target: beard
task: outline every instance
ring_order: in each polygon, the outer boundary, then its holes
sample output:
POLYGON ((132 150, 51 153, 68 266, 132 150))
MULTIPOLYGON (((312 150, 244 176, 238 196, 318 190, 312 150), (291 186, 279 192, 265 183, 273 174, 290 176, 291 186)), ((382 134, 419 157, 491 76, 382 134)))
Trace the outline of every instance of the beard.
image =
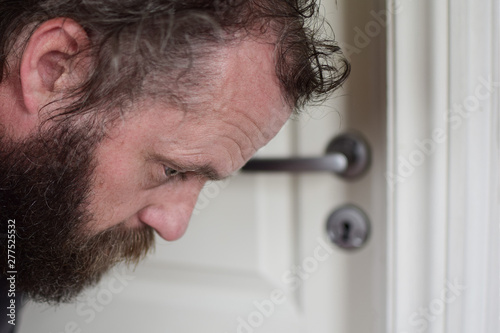
POLYGON ((146 225, 133 229, 127 227, 122 223, 98 233, 91 231, 89 225, 95 222, 88 206, 96 162, 94 157, 96 149, 104 137, 90 125, 68 125, 63 123, 44 131, 40 130, 37 134, 21 142, 15 143, 0 132, 0 234, 8 235, 8 220, 15 220, 15 253, 8 253, 8 242, 6 236, 0 239, 0 273, 6 276, 8 271, 16 271, 16 288, 33 300, 54 304, 71 301, 86 288, 96 284, 105 273, 118 263, 136 264, 154 246, 154 230, 146 225), (8 265, 8 254, 15 255, 15 270, 8 265))

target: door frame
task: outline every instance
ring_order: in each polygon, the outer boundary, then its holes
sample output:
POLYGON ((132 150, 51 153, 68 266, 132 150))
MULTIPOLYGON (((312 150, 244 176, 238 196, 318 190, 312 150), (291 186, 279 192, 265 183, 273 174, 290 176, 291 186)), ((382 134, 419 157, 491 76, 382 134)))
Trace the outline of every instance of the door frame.
POLYGON ((423 332, 499 332, 499 318, 499 185, 499 119, 497 114, 499 105, 499 3, 494 0, 467 0, 441 1, 387 0, 387 6, 393 10, 388 27, 388 170, 386 176, 388 184, 388 225, 387 318, 388 332, 402 333, 423 332))

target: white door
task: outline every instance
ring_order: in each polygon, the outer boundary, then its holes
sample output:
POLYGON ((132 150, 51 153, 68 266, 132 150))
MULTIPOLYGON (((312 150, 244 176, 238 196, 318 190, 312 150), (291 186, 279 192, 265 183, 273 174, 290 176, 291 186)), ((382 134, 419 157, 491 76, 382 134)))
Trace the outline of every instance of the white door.
POLYGON ((310 108, 296 120, 291 121, 268 147, 259 152, 259 157, 322 156, 329 141, 343 132, 354 130, 363 134, 371 146, 372 160, 370 169, 360 180, 348 181, 327 173, 291 175, 287 174, 238 174, 226 182, 208 184, 202 192, 187 233, 181 240, 171 243, 159 240, 156 253, 134 271, 117 270, 96 289, 85 296, 76 304, 54 308, 44 305, 29 304, 23 314, 20 333, 41 332, 53 333, 106 332, 189 332, 249 333, 253 332, 326 333, 386 333, 386 309, 387 253, 386 236, 387 214, 386 149, 387 145, 386 112, 386 27, 388 17, 384 0, 344 1, 324 0, 325 12, 352 64, 352 73, 347 84, 335 94, 334 98, 319 107, 310 108), (331 243, 325 230, 328 215, 345 204, 353 204, 361 208, 370 219, 371 233, 365 246, 355 251, 342 250, 331 243))

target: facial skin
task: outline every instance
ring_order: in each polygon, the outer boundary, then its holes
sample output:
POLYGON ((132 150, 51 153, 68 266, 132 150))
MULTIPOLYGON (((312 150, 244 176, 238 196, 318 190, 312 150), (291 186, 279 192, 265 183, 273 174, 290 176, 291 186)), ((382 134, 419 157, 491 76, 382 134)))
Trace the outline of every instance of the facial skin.
POLYGON ((142 223, 152 226, 165 240, 175 240, 182 236, 187 226, 198 195, 207 180, 227 177, 244 165, 256 151, 274 137, 289 116, 291 111, 283 102, 280 89, 274 74, 274 64, 272 58, 272 46, 251 42, 246 42, 236 47, 230 48, 220 65, 221 72, 210 93, 204 97, 203 109, 190 112, 165 107, 158 103, 145 103, 140 106, 141 110, 112 129, 107 140, 98 148, 97 154, 99 163, 96 170, 97 179, 94 188, 94 200, 92 206, 99 222, 93 226, 98 231, 123 221, 127 226, 136 227, 142 223), (165 175, 165 166, 183 173, 169 179, 165 175))
POLYGON ((98 281, 103 273, 119 261, 138 261, 152 245, 152 229, 168 241, 178 239, 185 232, 198 195, 207 180, 227 177, 246 163, 256 151, 274 137, 290 115, 291 109, 284 101, 275 73, 272 44, 249 39, 224 49, 213 64, 216 74, 206 90, 196 92, 196 106, 189 108, 174 107, 158 99, 144 98, 135 101, 119 120, 113 122, 102 138, 94 135, 92 125, 77 119, 66 128, 53 124, 44 130, 39 129, 45 110, 39 108, 60 95, 56 89, 74 81, 82 71, 60 63, 65 57, 55 57, 51 47, 59 48, 57 52, 77 52, 77 45, 85 42, 85 36, 74 22, 54 20, 39 28, 32 38, 38 47, 28 44, 20 66, 20 88, 14 79, 0 86, 0 105, 9 105, 8 110, 0 110, 0 124, 5 130, 1 131, 0 166, 0 201, 2 225, 12 218, 17 220, 19 259, 18 286, 34 299, 56 302, 70 300, 85 287, 98 281), (48 59, 40 50, 52 52, 48 59), (7 91, 15 92, 9 101, 7 91))

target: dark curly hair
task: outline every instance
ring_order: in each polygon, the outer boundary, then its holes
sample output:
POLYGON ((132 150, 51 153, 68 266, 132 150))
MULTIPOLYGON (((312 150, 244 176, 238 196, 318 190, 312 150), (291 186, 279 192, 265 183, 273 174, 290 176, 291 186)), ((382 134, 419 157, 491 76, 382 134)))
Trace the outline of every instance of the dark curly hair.
POLYGON ((86 30, 90 40, 90 51, 93 61, 92 69, 82 85, 73 89, 68 95, 72 102, 61 114, 67 116, 94 111, 109 110, 121 106, 132 98, 153 92, 154 78, 169 78, 165 82, 176 82, 160 92, 172 100, 182 100, 191 92, 181 88, 196 86, 205 73, 209 75, 210 59, 222 46, 248 37, 253 38, 272 33, 276 40, 276 74, 281 83, 285 98, 292 107, 299 108, 310 102, 320 102, 345 81, 351 68, 333 38, 325 34, 324 27, 328 27, 318 16, 318 3, 313 0, 0 0, 0 81, 8 76, 11 69, 7 60, 19 36, 30 36, 39 24, 56 17, 66 17, 75 20, 86 30))

